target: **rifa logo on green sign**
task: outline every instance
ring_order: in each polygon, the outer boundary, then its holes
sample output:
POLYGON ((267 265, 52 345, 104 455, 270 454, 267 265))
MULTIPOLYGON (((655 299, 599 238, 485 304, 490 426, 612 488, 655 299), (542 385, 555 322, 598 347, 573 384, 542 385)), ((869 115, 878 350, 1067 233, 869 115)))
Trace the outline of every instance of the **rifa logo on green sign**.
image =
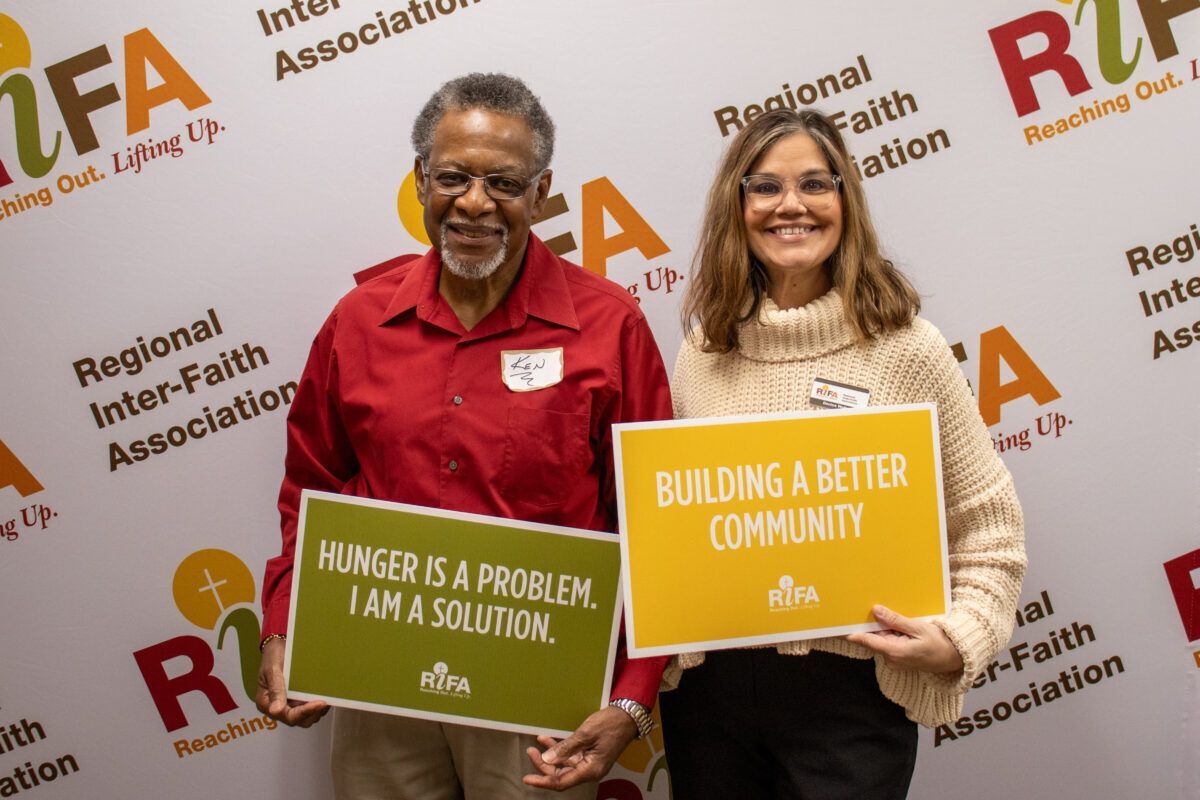
POLYGON ((467 677, 451 674, 448 665, 444 662, 440 661, 434 664, 431 671, 422 671, 420 679, 420 691, 439 695, 470 698, 471 694, 470 682, 467 677))

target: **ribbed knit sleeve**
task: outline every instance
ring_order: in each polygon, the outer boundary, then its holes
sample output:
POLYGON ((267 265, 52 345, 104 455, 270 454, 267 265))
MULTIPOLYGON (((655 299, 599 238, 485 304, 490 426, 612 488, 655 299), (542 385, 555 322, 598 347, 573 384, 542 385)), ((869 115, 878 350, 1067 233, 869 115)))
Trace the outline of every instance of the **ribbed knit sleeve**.
POLYGON ((925 320, 916 320, 928 345, 922 377, 937 402, 951 583, 952 609, 948 616, 935 620, 958 650, 964 660, 963 672, 951 676, 924 675, 931 687, 963 692, 1009 640, 1015 619, 1015 608, 1026 566, 1023 518, 1011 475, 996 452, 962 372, 942 336, 925 320))

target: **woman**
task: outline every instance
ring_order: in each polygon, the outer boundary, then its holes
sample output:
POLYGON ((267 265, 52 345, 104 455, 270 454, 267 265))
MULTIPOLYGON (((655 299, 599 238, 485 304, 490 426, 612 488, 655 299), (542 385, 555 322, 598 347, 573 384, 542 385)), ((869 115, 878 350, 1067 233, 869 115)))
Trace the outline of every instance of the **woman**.
POLYGON ((909 283, 880 252, 860 181, 838 130, 816 111, 776 110, 756 118, 737 135, 721 163, 708 199, 704 226, 684 307, 685 320, 697 323, 679 353, 673 384, 677 418, 808 410, 814 380, 831 381, 868 391, 870 406, 934 401, 938 410, 953 603, 950 615, 929 622, 908 619, 881 605, 873 611, 887 631, 782 644, 776 647, 684 654, 673 661, 663 681, 679 687, 660 696, 665 739, 676 800, 699 798, 897 798, 906 796, 915 761, 917 723, 934 727, 960 717, 963 692, 1009 639, 1025 564, 1022 516, 1009 473, 996 454, 964 378, 944 339, 931 324, 916 316, 920 301, 909 283))

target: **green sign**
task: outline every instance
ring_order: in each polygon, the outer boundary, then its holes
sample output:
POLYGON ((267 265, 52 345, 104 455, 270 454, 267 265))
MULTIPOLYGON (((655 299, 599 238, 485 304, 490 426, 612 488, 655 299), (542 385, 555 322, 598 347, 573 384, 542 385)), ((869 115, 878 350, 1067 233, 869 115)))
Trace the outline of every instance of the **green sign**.
POLYGON ((618 630, 620 554, 616 535, 307 491, 302 498, 285 666, 290 696, 354 708, 520 732, 565 735, 607 702, 618 630))

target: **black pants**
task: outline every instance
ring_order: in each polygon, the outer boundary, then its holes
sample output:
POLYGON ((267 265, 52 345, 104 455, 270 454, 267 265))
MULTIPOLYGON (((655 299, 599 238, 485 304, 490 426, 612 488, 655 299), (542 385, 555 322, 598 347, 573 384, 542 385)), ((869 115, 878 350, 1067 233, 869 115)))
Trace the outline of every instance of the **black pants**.
POLYGON ((916 725, 905 717, 904 710, 881 695, 874 674, 874 661, 854 659, 815 651, 805 656, 780 655, 774 648, 709 652, 703 665, 685 671, 678 689, 659 695, 666 752, 674 800, 759 800, 770 798, 805 800, 897 800, 906 797, 914 768, 917 745, 916 725))

